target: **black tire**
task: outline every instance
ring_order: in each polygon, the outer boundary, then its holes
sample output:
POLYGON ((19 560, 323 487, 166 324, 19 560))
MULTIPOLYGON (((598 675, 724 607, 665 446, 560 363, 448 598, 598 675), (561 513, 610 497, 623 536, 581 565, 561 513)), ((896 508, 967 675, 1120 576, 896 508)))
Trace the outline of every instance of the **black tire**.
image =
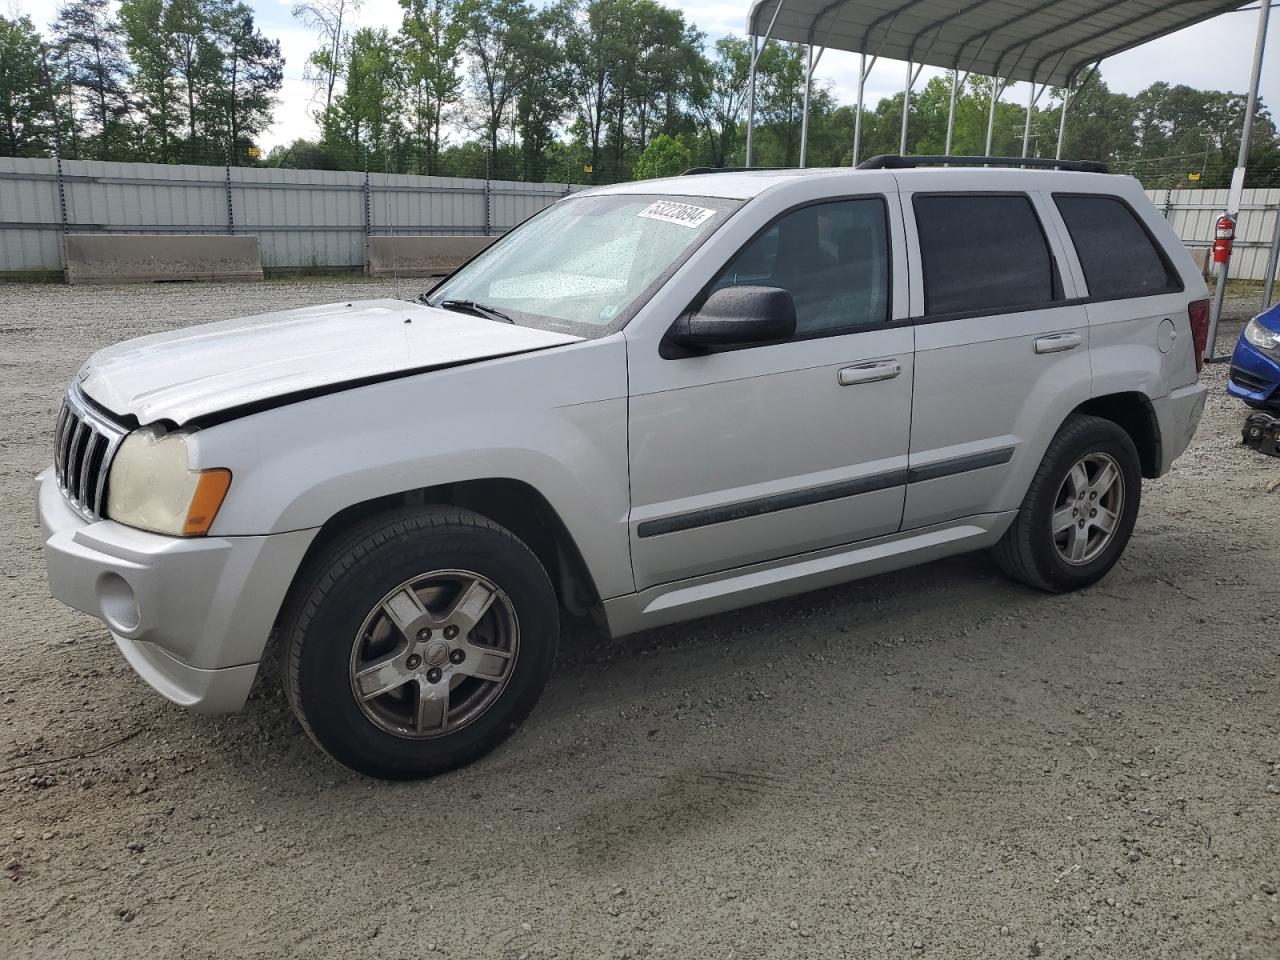
POLYGON ((558 603, 547 573, 530 549, 508 530, 478 514, 454 507, 411 507, 378 514, 339 537, 309 563, 294 585, 281 624, 282 681, 289 701, 301 725, 313 741, 337 761, 361 773, 390 780, 433 776, 476 759, 495 748, 519 726, 537 703, 553 667, 559 634, 558 603), (367 714, 353 690, 353 649, 372 610, 400 585, 431 570, 469 570, 491 581, 508 598, 518 624, 518 652, 494 702, 464 725, 426 740, 399 736, 378 726, 367 714))
POLYGON ((992 551, 996 563, 1009 577, 1048 592, 1066 592, 1086 587, 1106 575, 1122 555, 1132 533, 1140 505, 1141 491, 1141 465, 1132 437, 1115 423, 1095 416, 1075 414, 1066 421, 1052 440, 1023 500, 1016 519, 992 551), (1118 467, 1123 482, 1121 510, 1109 543, 1087 562, 1071 563, 1058 551, 1053 532, 1053 517, 1060 491, 1074 465, 1093 453, 1110 457, 1118 467))

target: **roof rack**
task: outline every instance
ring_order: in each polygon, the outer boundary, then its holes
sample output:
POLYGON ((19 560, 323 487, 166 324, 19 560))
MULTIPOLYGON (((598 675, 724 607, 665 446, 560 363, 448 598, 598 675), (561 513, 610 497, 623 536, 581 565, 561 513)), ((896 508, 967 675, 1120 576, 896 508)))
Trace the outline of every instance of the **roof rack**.
POLYGON ((858 164, 858 169, 906 169, 929 166, 985 166, 1018 167, 1105 174, 1111 172, 1105 162, 1091 160, 1061 160, 1042 158, 1023 158, 988 156, 951 156, 937 155, 915 156, 879 155, 868 159, 858 164))
POLYGON ((796 170, 801 169, 794 167, 777 167, 755 166, 750 167, 734 166, 723 166, 719 167, 705 166, 691 168, 683 172, 681 176, 721 173, 736 173, 758 171, 773 171, 796 170))

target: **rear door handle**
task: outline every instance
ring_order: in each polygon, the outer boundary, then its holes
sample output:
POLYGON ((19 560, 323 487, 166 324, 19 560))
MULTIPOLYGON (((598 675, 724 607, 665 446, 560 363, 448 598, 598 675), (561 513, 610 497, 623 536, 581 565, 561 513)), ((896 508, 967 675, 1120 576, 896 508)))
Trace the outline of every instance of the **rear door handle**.
POLYGON ((841 386, 845 386, 889 380, 898 377, 902 371, 901 363, 896 360, 888 360, 856 365, 842 368, 838 371, 838 381, 841 386))
POLYGON ((1082 341, 1081 335, 1076 333, 1061 333, 1038 338, 1034 342, 1034 350, 1036 354, 1048 354, 1068 351, 1081 345, 1082 341))

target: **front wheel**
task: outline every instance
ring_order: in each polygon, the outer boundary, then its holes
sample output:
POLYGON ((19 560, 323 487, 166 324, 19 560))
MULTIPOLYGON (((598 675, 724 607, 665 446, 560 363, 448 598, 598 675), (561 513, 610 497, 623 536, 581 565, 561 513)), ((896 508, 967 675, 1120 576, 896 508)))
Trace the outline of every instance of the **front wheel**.
POLYGON ((550 675, 558 639, 558 605, 546 572, 528 547, 504 528, 471 511, 437 507, 398 510, 376 517, 339 539, 309 566, 290 602, 282 630, 283 679, 288 699, 304 729, 331 757, 360 772, 388 779, 431 776, 477 758, 503 741, 530 713, 550 675))
POLYGON ((1075 590, 1096 582, 1116 564, 1130 539, 1140 505, 1141 471, 1137 451, 1130 436, 1114 422, 1088 415, 1072 415, 1053 438, 1012 525, 993 551, 996 562, 1008 576, 1051 593, 1075 590))

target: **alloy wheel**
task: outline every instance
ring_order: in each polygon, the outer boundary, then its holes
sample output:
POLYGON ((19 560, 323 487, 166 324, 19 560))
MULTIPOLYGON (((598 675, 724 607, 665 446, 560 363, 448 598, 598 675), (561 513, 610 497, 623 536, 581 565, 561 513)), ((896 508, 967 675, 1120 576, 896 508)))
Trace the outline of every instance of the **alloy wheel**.
POLYGON ((485 576, 465 570, 437 570, 406 581, 384 596, 365 618, 351 648, 350 673, 351 689, 363 713, 381 729, 401 737, 424 739, 450 734, 478 719, 499 698, 513 672, 519 649, 519 626, 514 606, 505 593, 485 576))
POLYGON ((1084 456, 1071 468, 1059 489, 1052 518, 1053 540, 1061 558, 1071 565, 1084 565, 1097 558, 1111 542, 1119 525, 1124 503, 1124 477, 1116 460, 1106 453, 1092 452, 1084 456))

